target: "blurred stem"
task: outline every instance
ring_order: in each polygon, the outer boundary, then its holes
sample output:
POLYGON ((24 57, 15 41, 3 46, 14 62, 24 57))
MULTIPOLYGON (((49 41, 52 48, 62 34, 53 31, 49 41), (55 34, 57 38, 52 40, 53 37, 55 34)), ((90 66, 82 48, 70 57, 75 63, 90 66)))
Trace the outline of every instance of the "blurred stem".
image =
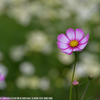
POLYGON ((89 85, 90 81, 89 79, 85 90, 82 96, 81 100, 83 100, 85 94, 89 85))
POLYGON ((78 100, 78 89, 76 87, 76 100, 78 100))
POLYGON ((72 78, 70 90, 70 96, 69 100, 71 100, 72 90, 72 85, 74 78, 75 70, 76 66, 77 54, 75 51, 75 61, 73 73, 72 78))

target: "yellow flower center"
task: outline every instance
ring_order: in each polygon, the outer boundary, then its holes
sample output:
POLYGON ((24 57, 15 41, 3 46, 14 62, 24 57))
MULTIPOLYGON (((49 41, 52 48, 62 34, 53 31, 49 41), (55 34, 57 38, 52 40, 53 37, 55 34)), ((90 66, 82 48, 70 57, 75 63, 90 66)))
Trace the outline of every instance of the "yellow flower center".
POLYGON ((70 43, 71 48, 72 47, 76 47, 78 45, 78 41, 74 40, 73 39, 70 43))

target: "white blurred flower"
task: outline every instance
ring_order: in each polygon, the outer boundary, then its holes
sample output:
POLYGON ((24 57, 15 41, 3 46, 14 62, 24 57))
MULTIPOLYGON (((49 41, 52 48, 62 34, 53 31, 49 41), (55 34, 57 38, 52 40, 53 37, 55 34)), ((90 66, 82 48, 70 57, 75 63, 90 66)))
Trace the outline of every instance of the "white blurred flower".
POLYGON ((34 89, 35 90, 39 88, 40 78, 37 76, 35 76, 28 79, 28 86, 30 89, 34 89))
POLYGON ((52 47, 50 41, 49 42, 48 38, 44 32, 40 31, 33 31, 35 32, 31 32, 28 36, 27 39, 27 43, 26 43, 30 50, 33 51, 41 52, 45 54, 47 54, 51 53, 52 49, 52 47))
POLYGON ((21 89, 23 89, 27 88, 28 84, 28 78, 24 76, 19 76, 16 81, 16 86, 21 89))
POLYGON ((10 17, 14 17, 17 21, 18 22, 22 25, 25 26, 29 25, 31 21, 31 16, 30 12, 29 7, 28 5, 24 6, 25 5, 21 5, 16 7, 13 6, 9 11, 8 9, 8 14, 10 17))
POLYGON ((34 65, 29 62, 24 62, 20 64, 20 71, 25 75, 30 76, 34 74, 35 73, 35 69, 34 65))
MULTIPOLYGON (((76 79, 78 80, 79 79, 82 77, 84 77, 84 75, 92 75, 94 77, 98 77, 100 72, 100 67, 99 69, 100 66, 99 59, 97 55, 89 53, 90 52, 85 52, 81 53, 79 57, 81 61, 82 62, 76 63, 75 78, 76 79)), ((71 80, 71 77, 73 70, 69 70, 67 74, 66 73, 66 77, 70 80, 71 80)), ((73 66, 72 69, 74 66, 73 64, 73 66)))
POLYGON ((45 90, 49 89, 50 85, 50 82, 48 78, 44 77, 40 79, 39 87, 40 89, 45 91, 45 90))
POLYGON ((7 75, 8 71, 8 69, 6 68, 7 67, 1 64, 0 65, 0 73, 5 76, 7 75))
POLYGON ((80 60, 85 63, 89 64, 99 62, 99 59, 97 55, 95 54, 94 54, 87 52, 82 52, 79 56, 80 60))
POLYGON ((0 81, 0 89, 2 90, 6 89, 6 82, 4 81, 0 81))
POLYGON ((65 54, 61 52, 59 52, 58 57, 59 61, 66 65, 71 64, 74 60, 74 55, 73 54, 69 55, 65 54))
POLYGON ((0 0, 0 15, 5 12, 4 11, 6 5, 4 0, 0 0))
POLYGON ((15 46, 10 49, 10 56, 12 60, 17 62, 21 60, 22 60, 22 59, 27 52, 27 50, 26 46, 22 45, 18 45, 20 46, 15 46))
POLYGON ((53 1, 53 0, 48 1, 44 0, 40 1, 36 0, 31 1, 27 0, 0 0, 0 14, 4 13, 8 13, 6 14, 11 17, 16 19, 21 25, 25 26, 29 25, 31 21, 34 16, 40 19, 41 20, 48 20, 56 18, 62 19, 69 18, 72 13, 76 13, 77 16, 76 19, 78 22, 81 21, 81 23, 87 21, 85 20, 90 20, 95 13, 97 13, 98 9, 98 6, 99 0, 93 0, 89 1, 83 0, 64 0, 60 1, 62 0, 57 0, 53 1), (42 10, 42 14, 41 12, 42 10), (5 9, 6 8, 8 9, 5 9))
POLYGON ((87 52, 83 52, 82 54, 81 52, 80 59, 82 60, 83 64, 85 67, 85 71, 86 73, 94 76, 94 77, 98 77, 98 76, 100 72, 99 69, 100 71, 99 66, 100 68, 99 60, 98 56, 95 54, 94 54, 87 52))
POLYGON ((50 42, 48 42, 44 47, 41 52, 46 55, 47 55, 51 53, 53 48, 50 42))

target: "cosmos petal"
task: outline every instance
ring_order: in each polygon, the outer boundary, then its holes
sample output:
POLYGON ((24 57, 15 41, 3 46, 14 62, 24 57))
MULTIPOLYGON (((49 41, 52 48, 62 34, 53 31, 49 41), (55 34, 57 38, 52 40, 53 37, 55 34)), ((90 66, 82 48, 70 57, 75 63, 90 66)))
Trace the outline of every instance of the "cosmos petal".
POLYGON ((59 48, 63 50, 67 49, 70 45, 63 43, 58 41, 57 43, 59 48))
POLYGON ((65 50, 64 50, 60 52, 64 52, 64 53, 69 55, 72 54, 73 50, 70 46, 69 48, 68 48, 65 50))
POLYGON ((77 41, 81 40, 84 36, 84 31, 81 29, 76 29, 75 31, 76 39, 77 41))
POLYGON ((77 47, 75 47, 74 46, 73 51, 83 51, 77 47))
POLYGON ((59 36, 58 34, 57 40, 63 43, 67 43, 68 44, 70 42, 68 38, 67 38, 65 34, 60 34, 59 36))
POLYGON ((75 40, 75 33, 73 29, 69 28, 66 32, 66 34, 68 38, 68 39, 72 41, 73 40, 75 40))
POLYGON ((83 44, 87 42, 89 38, 89 34, 87 34, 83 39, 79 41, 79 44, 83 44))
POLYGON ((79 44, 77 47, 82 50, 84 49, 88 42, 87 42, 83 44, 79 44))

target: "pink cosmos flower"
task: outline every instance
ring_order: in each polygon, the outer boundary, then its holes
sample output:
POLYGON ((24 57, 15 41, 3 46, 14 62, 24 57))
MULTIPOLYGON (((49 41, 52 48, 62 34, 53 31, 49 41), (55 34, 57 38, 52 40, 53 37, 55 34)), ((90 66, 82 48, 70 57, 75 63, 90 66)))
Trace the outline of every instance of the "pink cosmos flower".
POLYGON ((0 73, 0 81, 4 81, 5 77, 5 76, 0 73))
POLYGON ((81 29, 77 29, 74 31, 75 30, 70 28, 66 31, 66 35, 64 34, 57 35, 59 36, 57 38, 58 42, 57 40, 58 47, 63 51, 60 51, 70 55, 70 53, 71 55, 73 51, 82 51, 84 49, 88 42, 89 36, 89 34, 87 34, 84 38, 84 31, 81 29))
POLYGON ((79 82, 75 81, 73 81, 72 85, 74 86, 78 86, 79 84, 79 82))

